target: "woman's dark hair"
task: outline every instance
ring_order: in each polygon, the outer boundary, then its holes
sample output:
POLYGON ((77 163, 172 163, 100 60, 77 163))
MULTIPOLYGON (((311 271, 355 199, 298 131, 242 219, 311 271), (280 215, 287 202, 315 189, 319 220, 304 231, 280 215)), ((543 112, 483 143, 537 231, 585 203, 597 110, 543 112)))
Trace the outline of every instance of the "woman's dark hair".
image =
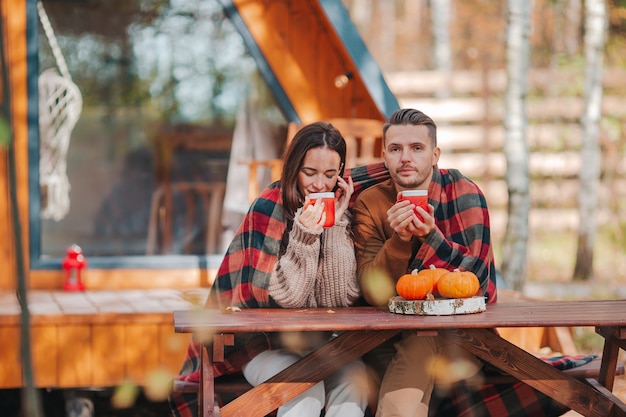
POLYGON ((437 140, 436 125, 430 117, 418 110, 407 108, 409 109, 401 109, 394 112, 383 126, 383 141, 386 142, 386 133, 390 126, 395 125, 412 125, 416 126, 423 125, 427 127, 431 139, 434 147, 437 147, 437 140))
POLYGON ((342 176, 344 171, 346 158, 346 142, 338 129, 326 122, 315 122, 301 128, 295 135, 285 152, 283 159, 283 168, 281 176, 281 185, 283 201, 283 205, 287 219, 293 219, 294 214, 304 201, 304 197, 301 193, 298 187, 298 175, 307 152, 311 149, 318 148, 327 148, 335 151, 339 154, 341 162, 339 176, 342 176))

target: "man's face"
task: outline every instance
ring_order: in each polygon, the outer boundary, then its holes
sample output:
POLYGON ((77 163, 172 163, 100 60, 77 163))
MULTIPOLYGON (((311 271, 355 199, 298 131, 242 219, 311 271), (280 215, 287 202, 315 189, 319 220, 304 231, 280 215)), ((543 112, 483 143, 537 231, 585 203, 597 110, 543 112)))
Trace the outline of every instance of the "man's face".
POLYGON ((426 126, 400 125, 392 125, 387 129, 385 144, 382 155, 391 176, 397 184, 398 191, 404 189, 427 189, 432 177, 433 167, 437 164, 441 150, 434 147, 426 126))

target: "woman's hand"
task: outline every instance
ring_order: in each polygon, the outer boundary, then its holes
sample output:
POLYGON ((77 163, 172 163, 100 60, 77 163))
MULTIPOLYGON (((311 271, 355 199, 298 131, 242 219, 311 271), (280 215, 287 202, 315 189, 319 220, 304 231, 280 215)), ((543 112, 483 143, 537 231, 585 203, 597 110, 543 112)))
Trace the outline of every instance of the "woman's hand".
POLYGON ((341 220, 349 205, 350 199, 354 191, 354 187, 353 182, 351 176, 349 176, 347 181, 342 178, 343 177, 338 177, 337 186, 338 188, 335 192, 335 216, 336 222, 341 220))
POLYGON ((321 198, 317 199, 314 204, 309 204, 311 198, 307 195, 305 198, 304 206, 301 211, 298 219, 300 223, 304 228, 318 232, 322 230, 326 217, 323 206, 323 201, 321 198))

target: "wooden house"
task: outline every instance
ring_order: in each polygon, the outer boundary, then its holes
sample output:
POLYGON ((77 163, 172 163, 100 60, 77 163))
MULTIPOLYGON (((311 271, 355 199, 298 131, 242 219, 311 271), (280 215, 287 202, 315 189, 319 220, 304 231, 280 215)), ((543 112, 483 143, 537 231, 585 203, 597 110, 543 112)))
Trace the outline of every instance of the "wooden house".
MULTIPOLYGON (((156 19, 160 12, 157 6, 136 16, 130 9, 139 2, 92 0, 80 3, 51 0, 43 1, 44 15, 35 0, 11 0, 0 3, 4 60, 2 74, 7 83, 0 91, 3 108, 9 108, 12 131, 12 148, 0 148, 0 307, 0 336, 4 341, 0 348, 0 388, 20 387, 23 383, 20 357, 19 304, 15 296, 18 285, 17 244, 24 255, 25 284, 29 291, 32 352, 36 385, 40 387, 76 387, 113 386, 128 380, 141 384, 152 370, 162 368, 176 374, 184 354, 188 337, 173 334, 171 310, 202 303, 221 257, 217 254, 146 254, 142 256, 123 250, 101 256, 83 247, 88 264, 80 277, 87 291, 63 291, 68 278, 62 268, 63 251, 46 249, 51 235, 63 233, 84 221, 83 213, 70 213, 62 225, 42 220, 43 201, 40 174, 40 98, 44 93, 39 85, 42 48, 50 48, 58 63, 58 53, 75 56, 94 53, 99 37, 110 36, 106 57, 93 72, 99 77, 107 77, 107 66, 113 62, 121 72, 128 63, 118 38, 134 36, 141 19, 156 19), (15 157, 15 176, 18 229, 13 220, 9 155, 12 149, 15 157), (62 22, 60 17, 71 19, 75 33, 65 31, 65 38, 56 42, 62 22), (77 40, 83 32, 87 34, 70 54, 67 50, 67 38, 74 34, 77 40)), ((239 35, 286 122, 298 124, 336 118, 383 120, 399 106, 348 15, 340 0, 231 0, 198 0, 198 10, 213 3, 220 10, 206 19, 228 20, 239 35)), ((72 184, 72 204, 84 204, 85 212, 97 194, 104 193, 111 181, 94 181, 100 163, 86 158, 76 160, 86 169, 76 176, 86 184, 72 184)), ((108 137, 102 124, 81 127, 98 139, 97 143, 85 144, 85 150, 99 145, 114 153, 113 134, 108 137)), ((100 122, 111 115, 101 111, 91 97, 83 97, 83 119, 100 122)), ((209 150, 230 146, 232 130, 219 135, 200 136, 209 150)), ((186 18, 191 12, 179 9, 175 17, 186 18)), ((102 94, 114 94, 116 87, 112 83, 102 94)), ((143 222, 143 231, 147 233, 148 224, 143 222)), ((120 144, 126 147, 133 137, 120 144)), ((124 116, 132 115, 133 111, 125 110, 124 116)), ((68 240, 60 244, 80 243, 68 240)), ((216 53, 230 53, 226 48, 216 53)))

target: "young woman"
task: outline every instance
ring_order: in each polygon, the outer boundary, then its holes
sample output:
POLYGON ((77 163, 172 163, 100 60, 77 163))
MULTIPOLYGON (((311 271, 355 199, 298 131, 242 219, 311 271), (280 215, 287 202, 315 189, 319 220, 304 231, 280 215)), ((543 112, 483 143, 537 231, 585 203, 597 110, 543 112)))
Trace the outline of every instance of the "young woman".
MULTIPOLYGON (((242 308, 282 307, 286 308, 337 307, 352 305, 359 296, 348 205, 354 190, 352 178, 342 179, 346 155, 346 144, 340 132, 328 123, 318 122, 303 127, 295 136, 285 154, 281 179, 264 190, 254 202, 232 241, 220 267, 207 304, 211 308, 237 307, 242 308), (324 204, 320 198, 308 205, 309 195, 317 192, 335 192, 335 224, 324 229, 324 204)), ((256 386, 296 362, 302 354, 333 336, 307 333, 305 340, 290 341, 279 334, 248 334, 235 337, 235 345, 226 348, 225 361, 214 364, 215 377, 241 371, 250 384, 256 386)), ((279 408, 277 417, 319 417, 322 408, 326 417, 362 417, 367 406, 366 371, 362 362, 356 360, 279 408)), ((180 417, 198 416, 196 395, 175 394, 170 398, 173 414, 180 417)), ((179 379, 198 381, 199 346, 192 341, 179 379)))

